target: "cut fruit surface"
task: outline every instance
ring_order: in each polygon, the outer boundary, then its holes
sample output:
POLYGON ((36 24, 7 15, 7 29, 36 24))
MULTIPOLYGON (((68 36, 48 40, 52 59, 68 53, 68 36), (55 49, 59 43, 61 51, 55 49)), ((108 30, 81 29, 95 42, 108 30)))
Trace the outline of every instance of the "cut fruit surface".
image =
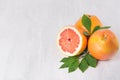
POLYGON ((82 34, 80 30, 79 30, 73 26, 67 26, 63 28, 62 29, 59 33, 57 39, 57 44, 59 48, 62 52, 64 54, 68 56, 72 56, 79 55, 86 47, 87 41, 86 37, 82 34))

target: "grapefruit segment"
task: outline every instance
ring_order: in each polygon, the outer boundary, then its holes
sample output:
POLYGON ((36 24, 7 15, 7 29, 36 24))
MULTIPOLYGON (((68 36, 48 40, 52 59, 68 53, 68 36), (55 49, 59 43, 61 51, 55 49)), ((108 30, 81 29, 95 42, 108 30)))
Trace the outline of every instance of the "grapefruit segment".
POLYGON ((58 35, 57 42, 58 47, 62 52, 64 54, 68 56, 72 56, 79 55, 86 47, 87 43, 87 39, 86 38, 82 33, 82 32, 73 26, 67 26, 63 28, 62 28, 58 35))

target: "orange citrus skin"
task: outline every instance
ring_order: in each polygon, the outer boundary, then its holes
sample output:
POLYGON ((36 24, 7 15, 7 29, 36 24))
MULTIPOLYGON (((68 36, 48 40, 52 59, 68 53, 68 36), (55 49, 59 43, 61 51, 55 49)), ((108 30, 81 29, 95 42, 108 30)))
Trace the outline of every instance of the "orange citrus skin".
MULTIPOLYGON (((102 24, 98 18, 96 16, 92 15, 86 15, 90 18, 91 22, 91 30, 90 35, 96 26, 100 26, 101 28, 102 24)), ((80 18, 75 24, 76 27, 80 28, 80 27, 84 29, 84 31, 86 31, 89 33, 88 30, 87 31, 86 29, 82 24, 82 19, 80 18)))
POLYGON ((112 56, 114 56, 118 50, 119 46, 118 40, 117 39, 115 35, 112 31, 106 29, 104 30, 99 30, 93 33, 89 39, 88 44, 88 50, 90 54, 94 57, 99 60, 108 60, 112 58, 112 56))
MULTIPOLYGON (((74 26, 79 32, 81 34, 82 38, 82 46, 80 51, 78 52, 81 53, 84 49, 85 51, 85 49, 87 45, 87 38, 83 33, 84 30, 81 28, 77 28, 79 27, 74 26)), ((78 55, 79 55, 79 54, 78 53, 78 55)))

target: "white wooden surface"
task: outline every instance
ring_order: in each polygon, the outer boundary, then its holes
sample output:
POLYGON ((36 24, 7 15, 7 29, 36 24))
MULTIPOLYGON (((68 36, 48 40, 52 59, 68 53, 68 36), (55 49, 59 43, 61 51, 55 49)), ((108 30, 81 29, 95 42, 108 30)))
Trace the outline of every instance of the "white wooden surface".
POLYGON ((85 73, 81 73, 78 68, 78 70, 74 72, 69 74, 67 73, 67 69, 60 70, 59 68, 60 64, 61 66, 60 59, 64 57, 58 49, 56 45, 56 38, 57 34, 62 27, 66 25, 73 24, 79 19, 79 17, 83 15, 84 13, 93 14, 99 17, 105 26, 106 25, 110 25, 112 26, 111 30, 115 33, 119 40, 120 40, 120 8, 119 10, 120 5, 120 1, 118 0, 0 0, 0 80, 120 80, 120 51, 118 51, 118 53, 112 60, 108 61, 100 61, 97 67, 98 68, 89 68, 85 73))

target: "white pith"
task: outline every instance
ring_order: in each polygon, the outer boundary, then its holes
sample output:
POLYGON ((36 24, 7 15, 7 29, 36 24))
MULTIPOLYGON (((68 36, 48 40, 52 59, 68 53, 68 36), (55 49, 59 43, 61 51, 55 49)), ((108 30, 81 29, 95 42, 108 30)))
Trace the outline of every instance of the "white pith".
POLYGON ((76 31, 76 28, 72 26, 65 26, 58 34, 57 41, 57 45, 58 47, 62 53, 68 56, 74 56, 78 54, 81 49, 82 45, 82 39, 81 35, 77 29, 76 31), (79 37, 80 41, 77 48, 76 47, 76 51, 72 53, 68 52, 64 52, 61 48, 61 46, 59 44, 60 34, 66 29, 70 29, 74 30, 79 37))

